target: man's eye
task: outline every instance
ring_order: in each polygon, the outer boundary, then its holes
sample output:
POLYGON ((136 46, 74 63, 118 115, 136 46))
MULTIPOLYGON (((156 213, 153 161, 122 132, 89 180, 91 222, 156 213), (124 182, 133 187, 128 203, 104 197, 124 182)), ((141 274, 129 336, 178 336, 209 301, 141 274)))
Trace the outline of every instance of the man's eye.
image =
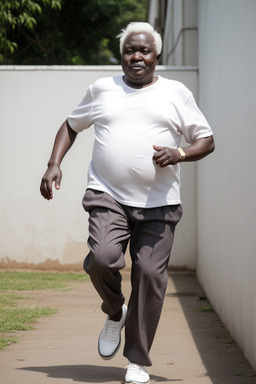
POLYGON ((129 49, 130 50, 126 50, 125 53, 126 54, 132 54, 133 52, 133 51, 129 49))
POLYGON ((151 53, 147 50, 142 50, 142 53, 144 54, 148 54, 151 53))

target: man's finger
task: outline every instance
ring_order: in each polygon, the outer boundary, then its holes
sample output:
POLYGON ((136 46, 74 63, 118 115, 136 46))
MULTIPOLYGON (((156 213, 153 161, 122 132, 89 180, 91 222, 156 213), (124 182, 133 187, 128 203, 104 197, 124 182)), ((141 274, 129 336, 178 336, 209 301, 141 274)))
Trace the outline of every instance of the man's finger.
POLYGON ((46 185, 45 189, 47 193, 47 197, 46 197, 48 200, 53 198, 52 186, 52 182, 48 181, 47 183, 46 181, 46 185))
POLYGON ((157 146, 158 145, 153 145, 154 150, 158 151, 157 152, 161 150, 163 147, 157 146))
POLYGON ((55 181, 55 189, 58 190, 60 189, 61 183, 61 177, 57 177, 55 181))

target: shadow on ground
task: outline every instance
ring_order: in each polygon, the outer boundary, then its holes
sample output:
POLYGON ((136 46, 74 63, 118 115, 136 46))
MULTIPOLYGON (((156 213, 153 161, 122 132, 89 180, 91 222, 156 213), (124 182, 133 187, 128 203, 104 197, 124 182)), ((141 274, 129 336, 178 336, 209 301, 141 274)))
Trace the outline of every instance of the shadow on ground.
POLYGON ((185 273, 187 278, 181 278, 181 273, 171 272, 169 275, 175 286, 176 290, 175 294, 166 294, 166 300, 170 299, 173 297, 178 297, 194 340, 196 346, 200 354, 202 361, 213 384, 256 384, 256 378, 255 373, 237 345, 226 330, 216 313, 211 309, 211 305, 197 281, 195 274, 191 273, 185 273))
MULTIPOLYGON (((19 369, 25 370, 44 373, 47 377, 61 379, 72 379, 73 381, 89 383, 94 383, 121 382, 123 383, 124 370, 122 368, 112 367, 106 367, 94 365, 72 365, 66 366, 67 365, 63 366, 27 367, 19 369)), ((177 382, 183 380, 168 379, 164 377, 153 375, 151 375, 151 379, 157 382, 177 382)))

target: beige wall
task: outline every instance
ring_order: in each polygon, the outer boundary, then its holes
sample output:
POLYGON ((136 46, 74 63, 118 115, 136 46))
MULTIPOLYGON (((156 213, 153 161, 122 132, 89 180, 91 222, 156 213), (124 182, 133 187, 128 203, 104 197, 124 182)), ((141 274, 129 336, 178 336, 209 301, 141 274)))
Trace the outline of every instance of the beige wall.
POLYGON ((216 152, 204 161, 198 164, 198 277, 214 307, 252 365, 256 370, 256 219, 256 183, 255 160, 256 124, 255 112, 256 100, 256 47, 255 43, 256 29, 256 2, 252 0, 200 0, 199 5, 199 80, 200 104, 209 120, 215 133, 216 145, 216 152))
MULTIPOLYGON (((83 212, 81 201, 86 185, 86 174, 91 155, 93 138, 93 128, 79 135, 73 147, 64 160, 62 168, 63 176, 61 190, 55 193, 54 201, 44 201, 39 192, 40 180, 46 169, 56 131, 69 113, 82 98, 89 84, 99 77, 121 74, 120 67, 2 67, 0 69, 0 124, 1 128, 0 153, 0 177, 1 181, 0 198, 0 267, 56 268, 80 269, 87 250, 86 242, 87 236, 87 214, 83 212)), ((182 169, 182 197, 184 208, 184 216, 177 230, 171 265, 178 267, 196 268, 196 229, 195 164, 183 164, 182 169)), ((173 69, 159 66, 158 73, 164 76, 182 81, 197 95, 197 69, 173 69)))

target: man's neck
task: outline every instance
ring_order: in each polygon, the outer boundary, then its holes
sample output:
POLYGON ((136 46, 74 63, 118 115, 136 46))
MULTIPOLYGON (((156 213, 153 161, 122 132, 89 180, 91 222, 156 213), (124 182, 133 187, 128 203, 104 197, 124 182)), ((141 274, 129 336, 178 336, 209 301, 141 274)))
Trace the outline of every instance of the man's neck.
POLYGON ((142 88, 147 87, 155 83, 158 79, 158 77, 154 76, 152 79, 145 83, 135 83, 128 80, 124 74, 123 79, 123 81, 130 87, 138 89, 142 88))

